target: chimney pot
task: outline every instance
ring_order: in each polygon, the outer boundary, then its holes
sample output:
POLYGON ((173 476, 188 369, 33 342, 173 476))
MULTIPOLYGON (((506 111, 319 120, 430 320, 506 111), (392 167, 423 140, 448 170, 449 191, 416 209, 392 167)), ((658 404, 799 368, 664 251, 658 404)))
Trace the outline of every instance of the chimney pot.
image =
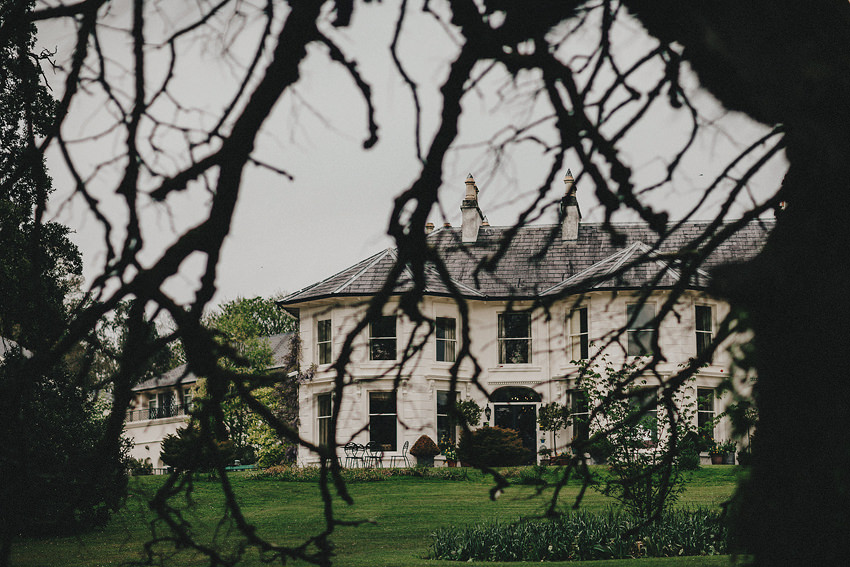
POLYGON ((562 199, 560 208, 562 229, 562 240, 567 241, 573 241, 577 240, 581 215, 576 195, 577 189, 570 169, 569 168, 564 178, 565 188, 565 195, 562 199))
POLYGON ((430 222, 427 222, 425 226, 425 234, 429 234, 433 231, 435 227, 434 223, 430 222))
POLYGON ((443 226, 446 228, 450 228, 451 227, 451 223, 449 222, 444 222, 443 226))
POLYGON ((478 230, 484 220, 484 216, 479 207, 477 197, 479 191, 471 172, 466 179, 465 183, 466 187, 466 194, 461 206, 462 218, 462 243, 473 243, 477 240, 478 230))

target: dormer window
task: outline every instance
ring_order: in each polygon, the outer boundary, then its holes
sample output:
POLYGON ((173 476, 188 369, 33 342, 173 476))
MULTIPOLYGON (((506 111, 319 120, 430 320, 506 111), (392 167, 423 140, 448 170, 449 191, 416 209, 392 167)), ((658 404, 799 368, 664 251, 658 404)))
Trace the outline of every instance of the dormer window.
POLYGON ((396 316, 392 315, 388 316, 382 316, 371 322, 369 327, 370 331, 369 345, 370 351, 370 360, 396 360, 397 356, 396 321, 396 316))
POLYGON ((514 312, 507 312, 498 314, 499 364, 517 364, 530 363, 532 352, 531 319, 530 313, 514 312))

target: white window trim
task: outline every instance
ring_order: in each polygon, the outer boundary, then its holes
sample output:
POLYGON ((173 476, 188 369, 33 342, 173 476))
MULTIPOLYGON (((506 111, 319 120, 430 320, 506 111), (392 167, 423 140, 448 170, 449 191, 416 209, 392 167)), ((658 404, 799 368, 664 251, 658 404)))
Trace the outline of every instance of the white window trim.
POLYGON ((569 358, 568 362, 574 360, 578 361, 584 359, 579 351, 578 356, 573 351, 574 341, 574 337, 579 337, 585 335, 587 339, 588 349, 588 358, 590 354, 590 310, 588 304, 584 303, 573 306, 565 312, 565 324, 566 330, 565 334, 567 342, 566 348, 569 358), (586 311, 586 317, 587 327, 586 331, 582 333, 579 327, 578 333, 573 329, 572 320, 573 313, 583 309, 586 311))

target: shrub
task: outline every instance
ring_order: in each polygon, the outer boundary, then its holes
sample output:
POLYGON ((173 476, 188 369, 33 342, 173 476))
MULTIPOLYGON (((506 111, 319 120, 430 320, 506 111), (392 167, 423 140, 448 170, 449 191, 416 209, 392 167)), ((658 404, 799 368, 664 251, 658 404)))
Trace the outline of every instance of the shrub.
POLYGON ((439 529, 434 533, 429 553, 429 558, 460 561, 553 561, 618 559, 641 556, 666 557, 721 554, 727 553, 727 530, 719 512, 702 509, 669 511, 663 514, 659 521, 635 528, 638 521, 621 512, 610 509, 599 515, 582 510, 553 521, 523 521, 513 524, 489 524, 439 529))
MULTIPOLYGON (((341 472, 344 482, 366 482, 381 481, 401 477, 415 477, 439 480, 456 481, 469 480, 470 471, 462 468, 362 468, 358 469, 343 469, 341 472)), ((287 466, 276 466, 249 474, 249 478, 264 480, 275 480, 289 482, 317 482, 320 478, 320 468, 316 466, 305 467, 287 466)))
POLYGON ((153 474, 153 466, 149 459, 144 461, 131 457, 128 461, 128 468, 132 476, 141 476, 153 474))
POLYGON ((422 435, 417 440, 412 447, 409 452, 417 458, 432 458, 440 453, 440 450, 432 439, 426 435, 422 435))
POLYGON ((195 426, 188 426, 178 430, 176 435, 169 435, 165 436, 162 443, 161 458, 163 463, 180 471, 203 472, 212 472, 220 465, 225 465, 234 460, 235 450, 232 441, 215 441, 215 450, 209 447, 208 440, 203 438, 199 428, 195 426))
POLYGON ((475 427, 479 425, 482 409, 472 398, 456 402, 455 406, 460 416, 461 421, 470 427, 475 427))
POLYGON ((521 465, 529 459, 530 453, 522 444, 520 437, 516 431, 499 427, 486 427, 469 433, 463 432, 458 448, 458 456, 461 461, 470 463, 475 466, 485 466, 496 467, 521 465))

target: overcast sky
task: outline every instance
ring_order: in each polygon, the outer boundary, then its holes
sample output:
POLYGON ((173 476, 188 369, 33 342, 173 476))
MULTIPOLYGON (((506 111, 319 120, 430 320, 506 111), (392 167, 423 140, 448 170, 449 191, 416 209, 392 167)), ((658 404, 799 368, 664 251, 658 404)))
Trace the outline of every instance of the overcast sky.
MULTIPOLYGON (((353 27, 340 31, 328 30, 372 85, 381 141, 368 152, 361 148, 366 135, 365 107, 350 78, 319 47, 311 51, 295 94, 282 99, 260 135, 256 156, 292 174, 293 181, 265 169, 250 167, 246 172, 236 217, 219 266, 216 301, 293 291, 332 274, 393 243, 385 234, 394 197, 413 182, 421 170, 414 151, 413 107, 409 93, 392 66, 388 50, 397 9, 393 3, 360 5, 353 27)), ((545 111, 529 94, 534 77, 528 75, 506 89, 504 75, 495 71, 465 98, 461 140, 446 165, 440 202, 446 218, 434 216, 432 222, 459 224, 465 177, 471 172, 478 181, 480 205, 492 225, 510 225, 546 177, 551 159, 532 143, 520 145, 497 161, 480 143, 499 135, 507 124, 533 120, 545 111)), ((675 182, 649 196, 652 202, 679 217, 690 208, 716 173, 742 149, 768 130, 740 116, 726 113, 707 97, 692 91, 706 120, 711 120, 675 182)), ((423 143, 426 152, 440 107, 437 95, 455 51, 453 35, 423 15, 410 21, 402 40, 402 55, 408 71, 421 86, 423 106, 423 143)), ((208 125, 234 85, 233 61, 223 59, 220 44, 210 39, 185 46, 178 69, 179 95, 198 109, 193 118, 208 125)), ((665 166, 687 132, 687 117, 658 110, 622 144, 621 152, 635 167, 635 179, 643 185, 662 178, 665 166)), ((53 217, 75 230, 73 238, 83 252, 87 281, 102 271, 104 256, 103 231, 79 198, 69 199, 70 182, 56 152, 48 156, 57 191, 50 204, 53 217)), ((210 196, 202 186, 160 204, 144 205, 145 258, 151 262, 176 235, 202 220, 210 196)), ((101 97, 80 98, 64 131, 65 135, 83 137, 105 127, 111 114, 101 97)), ((113 194, 120 165, 100 169, 90 185, 117 222, 124 218, 123 204, 113 194)), ((120 144, 108 136, 96 142, 77 145, 75 158, 91 170, 120 144)), ((618 38, 624 59, 643 54, 651 43, 636 24, 622 25, 618 38)), ((169 285, 168 292, 180 301, 190 301, 197 283, 196 270, 188 264, 169 285)), ((784 164, 777 161, 749 189, 758 200, 773 192, 784 174, 784 164)), ((73 29, 53 25, 41 28, 41 44, 67 53, 73 29)), ((586 222, 602 220, 589 178, 579 182, 578 198, 586 222)), ((578 34, 563 47, 572 56, 592 50, 594 37, 578 34)), ((251 53, 256 28, 249 26, 233 43, 232 54, 251 53)), ((130 45, 127 35, 117 30, 103 39, 115 49, 116 62, 130 45)), ((153 74, 165 68, 161 53, 151 46, 149 64, 153 74)), ((709 218, 716 210, 716 199, 701 211, 698 218, 709 218)), ((550 209, 539 222, 555 222, 555 211, 550 209)), ((553 139, 551 129, 544 127, 538 132, 553 139)), ((579 175, 579 163, 567 163, 579 175)))

